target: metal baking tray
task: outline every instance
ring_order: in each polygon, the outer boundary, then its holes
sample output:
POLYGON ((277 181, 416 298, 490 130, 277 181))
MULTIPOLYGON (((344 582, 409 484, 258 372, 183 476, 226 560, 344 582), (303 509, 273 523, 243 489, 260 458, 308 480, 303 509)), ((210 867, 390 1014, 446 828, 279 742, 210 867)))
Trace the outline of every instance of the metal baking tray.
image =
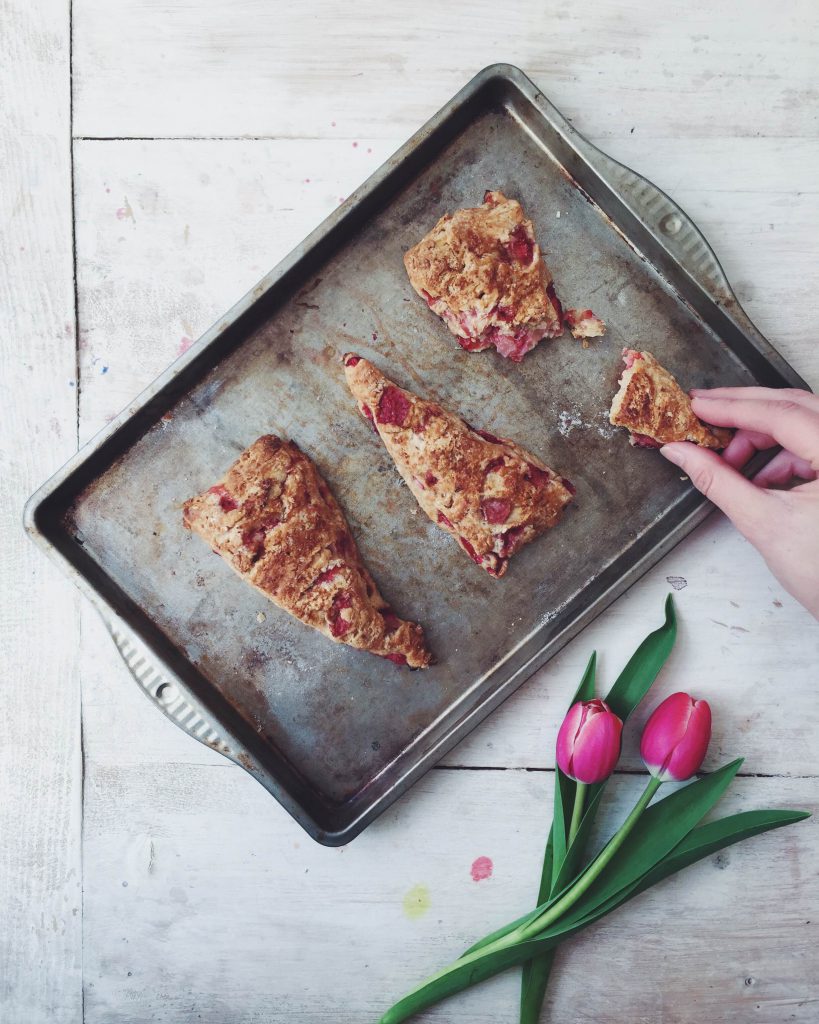
POLYGON ((318 842, 334 846, 350 840, 705 517, 711 507, 672 466, 651 451, 633 450, 606 419, 625 345, 648 348, 688 386, 724 384, 805 385, 744 315, 709 245, 683 211, 653 185, 592 147, 518 68, 498 64, 482 71, 314 232, 28 501, 25 528, 67 570, 96 605, 144 691, 183 728, 249 770, 318 842), (330 641, 277 610, 182 526, 181 503, 216 481, 241 450, 266 431, 293 438, 315 461, 341 503, 381 591, 401 615, 423 623, 438 664, 415 674, 330 641), (503 580, 491 579, 421 513, 345 388, 339 355, 350 349, 369 357, 399 382, 458 411, 478 427, 518 440, 575 482, 578 497, 559 526, 517 554, 503 580), (606 337, 586 348, 568 336, 542 344, 518 366, 490 352, 468 356, 408 285, 401 257, 446 211, 479 203, 488 187, 518 198, 533 221, 564 306, 591 307, 609 325, 606 337))

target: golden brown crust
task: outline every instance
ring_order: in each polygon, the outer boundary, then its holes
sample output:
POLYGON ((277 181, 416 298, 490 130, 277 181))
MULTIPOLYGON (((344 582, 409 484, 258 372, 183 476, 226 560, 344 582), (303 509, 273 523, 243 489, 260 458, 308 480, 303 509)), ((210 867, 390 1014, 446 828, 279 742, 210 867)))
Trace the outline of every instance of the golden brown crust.
POLYGON ((456 538, 468 555, 495 577, 503 575, 511 555, 556 523, 574 494, 571 484, 550 470, 540 459, 513 442, 475 430, 454 414, 395 385, 370 362, 353 354, 344 356, 346 379, 363 415, 372 422, 410 490, 427 516, 456 538))
POLYGON ((311 460, 293 443, 267 434, 249 446, 215 486, 183 504, 184 525, 199 534, 242 576, 278 606, 330 638, 413 667, 425 667, 431 662, 420 625, 399 619, 389 607, 363 563, 340 508, 311 460))
POLYGON ((481 351, 494 345, 501 354, 517 362, 544 337, 557 337, 563 331, 560 305, 555 296, 551 277, 535 238, 532 222, 526 218, 519 203, 496 191, 487 193, 483 205, 446 214, 425 237, 404 255, 405 266, 413 288, 444 321, 463 347, 470 351, 481 351))
POLYGON ((689 396, 684 392, 675 379, 650 353, 624 349, 623 354, 626 367, 620 378, 620 387, 611 405, 610 423, 627 428, 630 432, 630 444, 642 447, 657 447, 673 441, 689 441, 708 448, 717 449, 725 448, 733 433, 723 428, 707 426, 694 414, 689 396))

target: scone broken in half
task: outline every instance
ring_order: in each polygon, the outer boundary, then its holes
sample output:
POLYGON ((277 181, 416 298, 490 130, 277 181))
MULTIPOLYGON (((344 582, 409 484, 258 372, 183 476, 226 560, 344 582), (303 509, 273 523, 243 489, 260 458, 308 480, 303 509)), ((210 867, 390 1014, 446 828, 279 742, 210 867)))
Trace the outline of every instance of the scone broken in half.
POLYGON ((694 414, 689 396, 684 392, 675 379, 649 352, 623 349, 625 367, 619 382, 620 386, 610 409, 610 423, 630 430, 629 440, 633 446, 655 448, 674 441, 689 441, 708 448, 721 449, 727 445, 732 435, 731 430, 707 425, 694 414))
POLYGON ((371 421, 420 507, 432 521, 456 538, 463 550, 493 577, 503 576, 510 556, 558 522, 565 506, 573 499, 574 487, 533 455, 515 443, 472 428, 458 416, 397 386, 370 362, 352 353, 344 356, 347 381, 363 415, 371 421))
POLYGON ((500 354, 518 363, 541 339, 558 337, 563 331, 562 312, 550 275, 535 239, 532 222, 526 218, 519 202, 505 197, 501 191, 486 191, 482 205, 443 216, 429 233, 405 254, 404 261, 412 287, 445 322, 464 350, 475 352, 495 347, 500 354))
POLYGON ((216 485, 183 504, 183 525, 199 534, 240 575, 281 608, 329 638, 413 668, 425 668, 431 661, 420 625, 400 619, 383 598, 362 561, 343 514, 312 461, 292 443, 267 434, 251 444, 216 485))

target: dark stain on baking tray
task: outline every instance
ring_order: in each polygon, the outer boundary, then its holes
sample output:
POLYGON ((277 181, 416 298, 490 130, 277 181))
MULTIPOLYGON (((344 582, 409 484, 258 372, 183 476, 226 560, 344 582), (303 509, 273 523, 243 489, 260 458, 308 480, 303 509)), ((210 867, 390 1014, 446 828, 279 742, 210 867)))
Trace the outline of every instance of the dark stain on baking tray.
POLYGON ((34 496, 27 509, 27 529, 67 568, 110 621, 112 612, 146 647, 161 670, 226 740, 223 744, 320 842, 347 842, 702 519, 710 508, 672 466, 648 450, 632 450, 606 419, 624 344, 651 349, 687 385, 762 383, 775 386, 803 384, 742 313, 710 248, 684 213, 652 185, 595 150, 515 68, 495 65, 480 74, 98 438, 34 496), (292 438, 315 460, 345 511, 381 590, 400 614, 423 623, 438 664, 412 674, 385 661, 329 642, 265 601, 181 524, 182 501, 212 484, 245 446, 267 431, 292 438), (421 513, 346 390, 339 356, 353 347, 396 379, 460 412, 474 425, 520 441, 576 483, 577 499, 559 526, 517 555, 503 580, 491 579, 421 513), (586 348, 569 336, 541 344, 519 367, 490 352, 467 356, 408 286, 401 256, 448 210, 479 203, 488 186, 520 199, 532 217, 565 307, 591 305, 608 325, 608 336, 586 348))

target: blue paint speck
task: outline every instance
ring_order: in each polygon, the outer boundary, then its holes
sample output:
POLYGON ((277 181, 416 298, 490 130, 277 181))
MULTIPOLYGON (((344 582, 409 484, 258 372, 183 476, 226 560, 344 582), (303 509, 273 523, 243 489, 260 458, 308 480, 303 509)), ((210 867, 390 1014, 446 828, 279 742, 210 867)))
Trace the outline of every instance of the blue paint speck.
POLYGON ((105 364, 101 369, 101 374, 104 375, 108 373, 109 367, 105 364))
POLYGON ((68 382, 68 386, 73 388, 74 386, 75 388, 75 380, 74 382, 73 380, 68 382))

